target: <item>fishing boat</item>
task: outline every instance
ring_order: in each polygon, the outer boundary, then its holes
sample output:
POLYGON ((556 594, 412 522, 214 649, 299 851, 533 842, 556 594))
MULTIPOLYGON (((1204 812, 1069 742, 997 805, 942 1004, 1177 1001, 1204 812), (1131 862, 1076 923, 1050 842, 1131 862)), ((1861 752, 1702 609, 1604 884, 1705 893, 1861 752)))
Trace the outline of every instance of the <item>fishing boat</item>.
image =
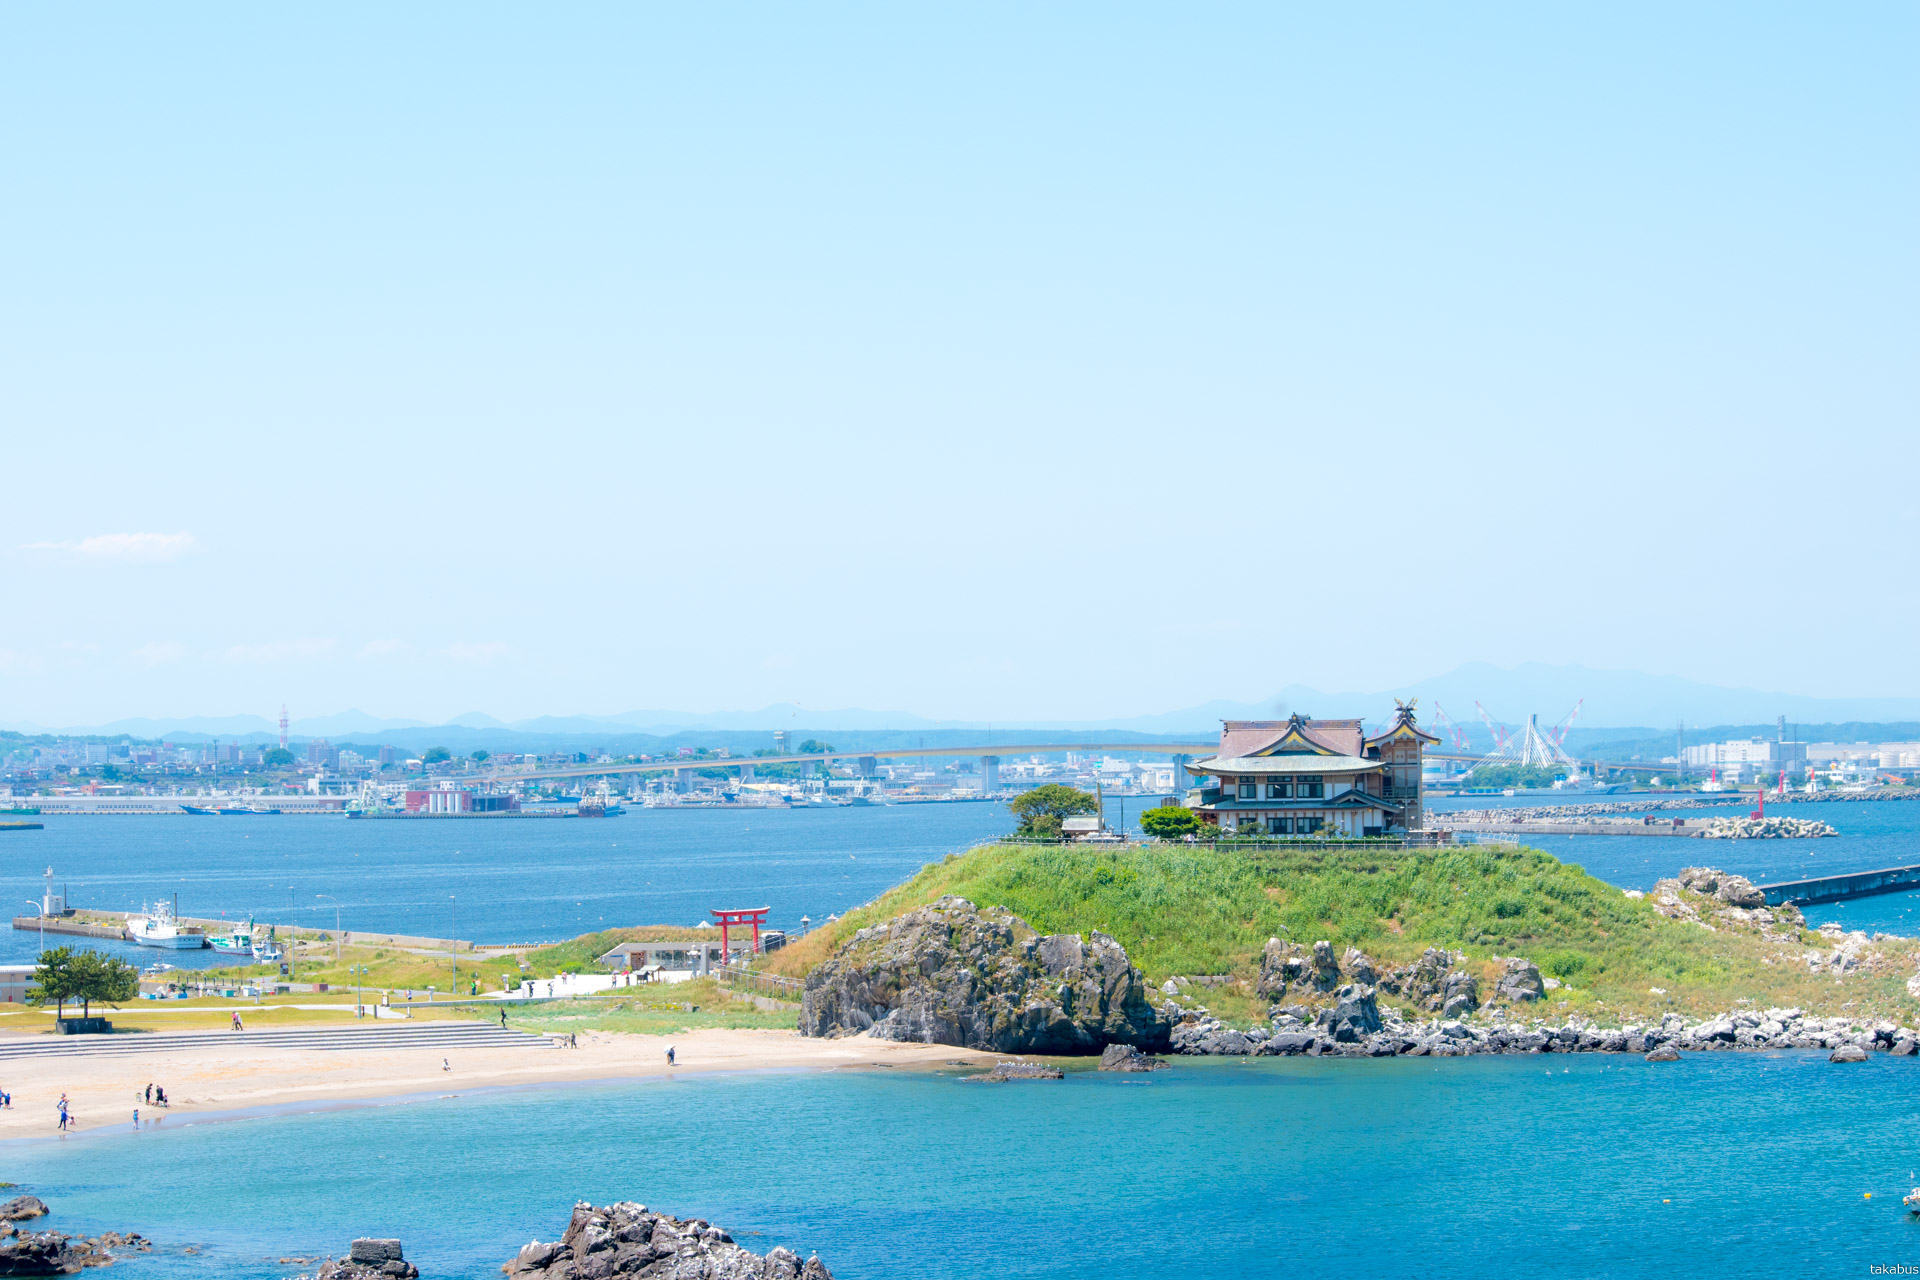
POLYGON ((131 915, 126 925, 128 937, 138 945, 168 949, 203 949, 209 944, 203 930, 179 926, 173 906, 164 900, 146 909, 144 913, 131 915))
POLYGON ((213 808, 193 805, 183 804, 182 808, 188 815, 197 816, 215 816, 218 812, 213 808))
POLYGON ((253 927, 250 917, 244 927, 237 927, 227 934, 211 936, 210 942, 213 949, 220 954, 238 957, 250 957, 254 954, 253 927))
POLYGON ((283 957, 283 950, 271 938, 263 942, 254 942, 253 947, 253 958, 258 963, 276 963, 283 957))

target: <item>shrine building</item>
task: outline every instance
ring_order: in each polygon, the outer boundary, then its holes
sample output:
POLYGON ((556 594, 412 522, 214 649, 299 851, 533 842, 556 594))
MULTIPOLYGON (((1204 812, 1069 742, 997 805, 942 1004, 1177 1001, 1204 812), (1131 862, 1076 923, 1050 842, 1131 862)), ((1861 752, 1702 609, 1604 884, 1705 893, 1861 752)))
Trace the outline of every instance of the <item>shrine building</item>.
POLYGON ((1188 764, 1189 772, 1215 781, 1188 792, 1186 804, 1204 821, 1234 832, 1256 829, 1277 836, 1337 835, 1347 837, 1396 835, 1424 828, 1420 788, 1423 748, 1439 740, 1417 728, 1412 704, 1405 703, 1382 734, 1366 737, 1361 719, 1313 720, 1297 714, 1285 721, 1224 721, 1217 755, 1188 764))

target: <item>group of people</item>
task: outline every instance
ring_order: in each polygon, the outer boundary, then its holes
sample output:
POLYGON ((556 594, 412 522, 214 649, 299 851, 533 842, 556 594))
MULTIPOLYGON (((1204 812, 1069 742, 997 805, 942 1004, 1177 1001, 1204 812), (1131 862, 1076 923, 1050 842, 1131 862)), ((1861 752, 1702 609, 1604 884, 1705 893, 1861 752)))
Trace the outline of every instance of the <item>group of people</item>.
POLYGON ((167 1107, 169 1103, 164 1088, 156 1084, 149 1083, 145 1092, 145 1100, 147 1104, 167 1107))

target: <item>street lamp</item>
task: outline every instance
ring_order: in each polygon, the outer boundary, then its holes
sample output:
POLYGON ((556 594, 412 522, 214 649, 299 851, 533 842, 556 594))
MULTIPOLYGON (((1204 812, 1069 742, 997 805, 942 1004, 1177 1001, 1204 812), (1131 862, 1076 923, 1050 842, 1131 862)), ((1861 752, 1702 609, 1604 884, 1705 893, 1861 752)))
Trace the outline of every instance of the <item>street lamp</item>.
POLYGON ((339 900, 331 895, 317 894, 315 898, 334 901, 336 906, 336 928, 335 933, 336 967, 340 962, 341 956, 340 951, 341 945, 340 922, 340 905, 339 900))
POLYGON ((368 970, 365 965, 356 965, 349 971, 356 977, 356 1018, 364 1017, 364 1007, 361 993, 362 981, 368 970))

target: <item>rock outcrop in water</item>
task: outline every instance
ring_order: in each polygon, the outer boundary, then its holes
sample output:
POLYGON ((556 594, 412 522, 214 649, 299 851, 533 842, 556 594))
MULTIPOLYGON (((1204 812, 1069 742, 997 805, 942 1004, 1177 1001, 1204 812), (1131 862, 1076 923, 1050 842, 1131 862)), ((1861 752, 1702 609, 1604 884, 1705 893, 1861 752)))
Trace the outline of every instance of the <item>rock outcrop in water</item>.
POLYGON ((401 1240, 389 1238, 363 1238, 352 1241, 347 1258, 326 1261, 312 1280, 417 1280, 420 1274, 417 1267, 405 1260, 401 1240))
POLYGON ((1134 1045, 1151 1052, 1169 1046, 1170 1019, 1150 1001, 1148 986, 1119 943, 1106 935, 1042 935, 1003 908, 978 909, 970 901, 951 895, 885 923, 861 930, 806 978, 799 1029, 810 1037, 867 1033, 882 1039, 939 1044, 1010 1053, 1091 1054, 1114 1042, 1134 1045))
POLYGON ((739 1247, 724 1230, 702 1219, 682 1220, 649 1211, 646 1206, 624 1201, 600 1209, 584 1202, 576 1206, 565 1234, 555 1243, 531 1242, 500 1269, 515 1280, 608 1280, 612 1277, 636 1277, 642 1280, 832 1280, 830 1272, 816 1257, 802 1261, 793 1251, 777 1247, 763 1256, 739 1247))
MULTIPOLYGON (((151 1244, 138 1234, 108 1232, 96 1237, 75 1237, 59 1231, 21 1231, 11 1224, 17 1217, 0 1229, 0 1276, 49 1276, 74 1274, 84 1269, 106 1266, 115 1261, 115 1252, 148 1252, 151 1244)), ((44 1203, 28 1195, 0 1207, 0 1213, 15 1212, 26 1218, 41 1216, 49 1212, 44 1203)))

